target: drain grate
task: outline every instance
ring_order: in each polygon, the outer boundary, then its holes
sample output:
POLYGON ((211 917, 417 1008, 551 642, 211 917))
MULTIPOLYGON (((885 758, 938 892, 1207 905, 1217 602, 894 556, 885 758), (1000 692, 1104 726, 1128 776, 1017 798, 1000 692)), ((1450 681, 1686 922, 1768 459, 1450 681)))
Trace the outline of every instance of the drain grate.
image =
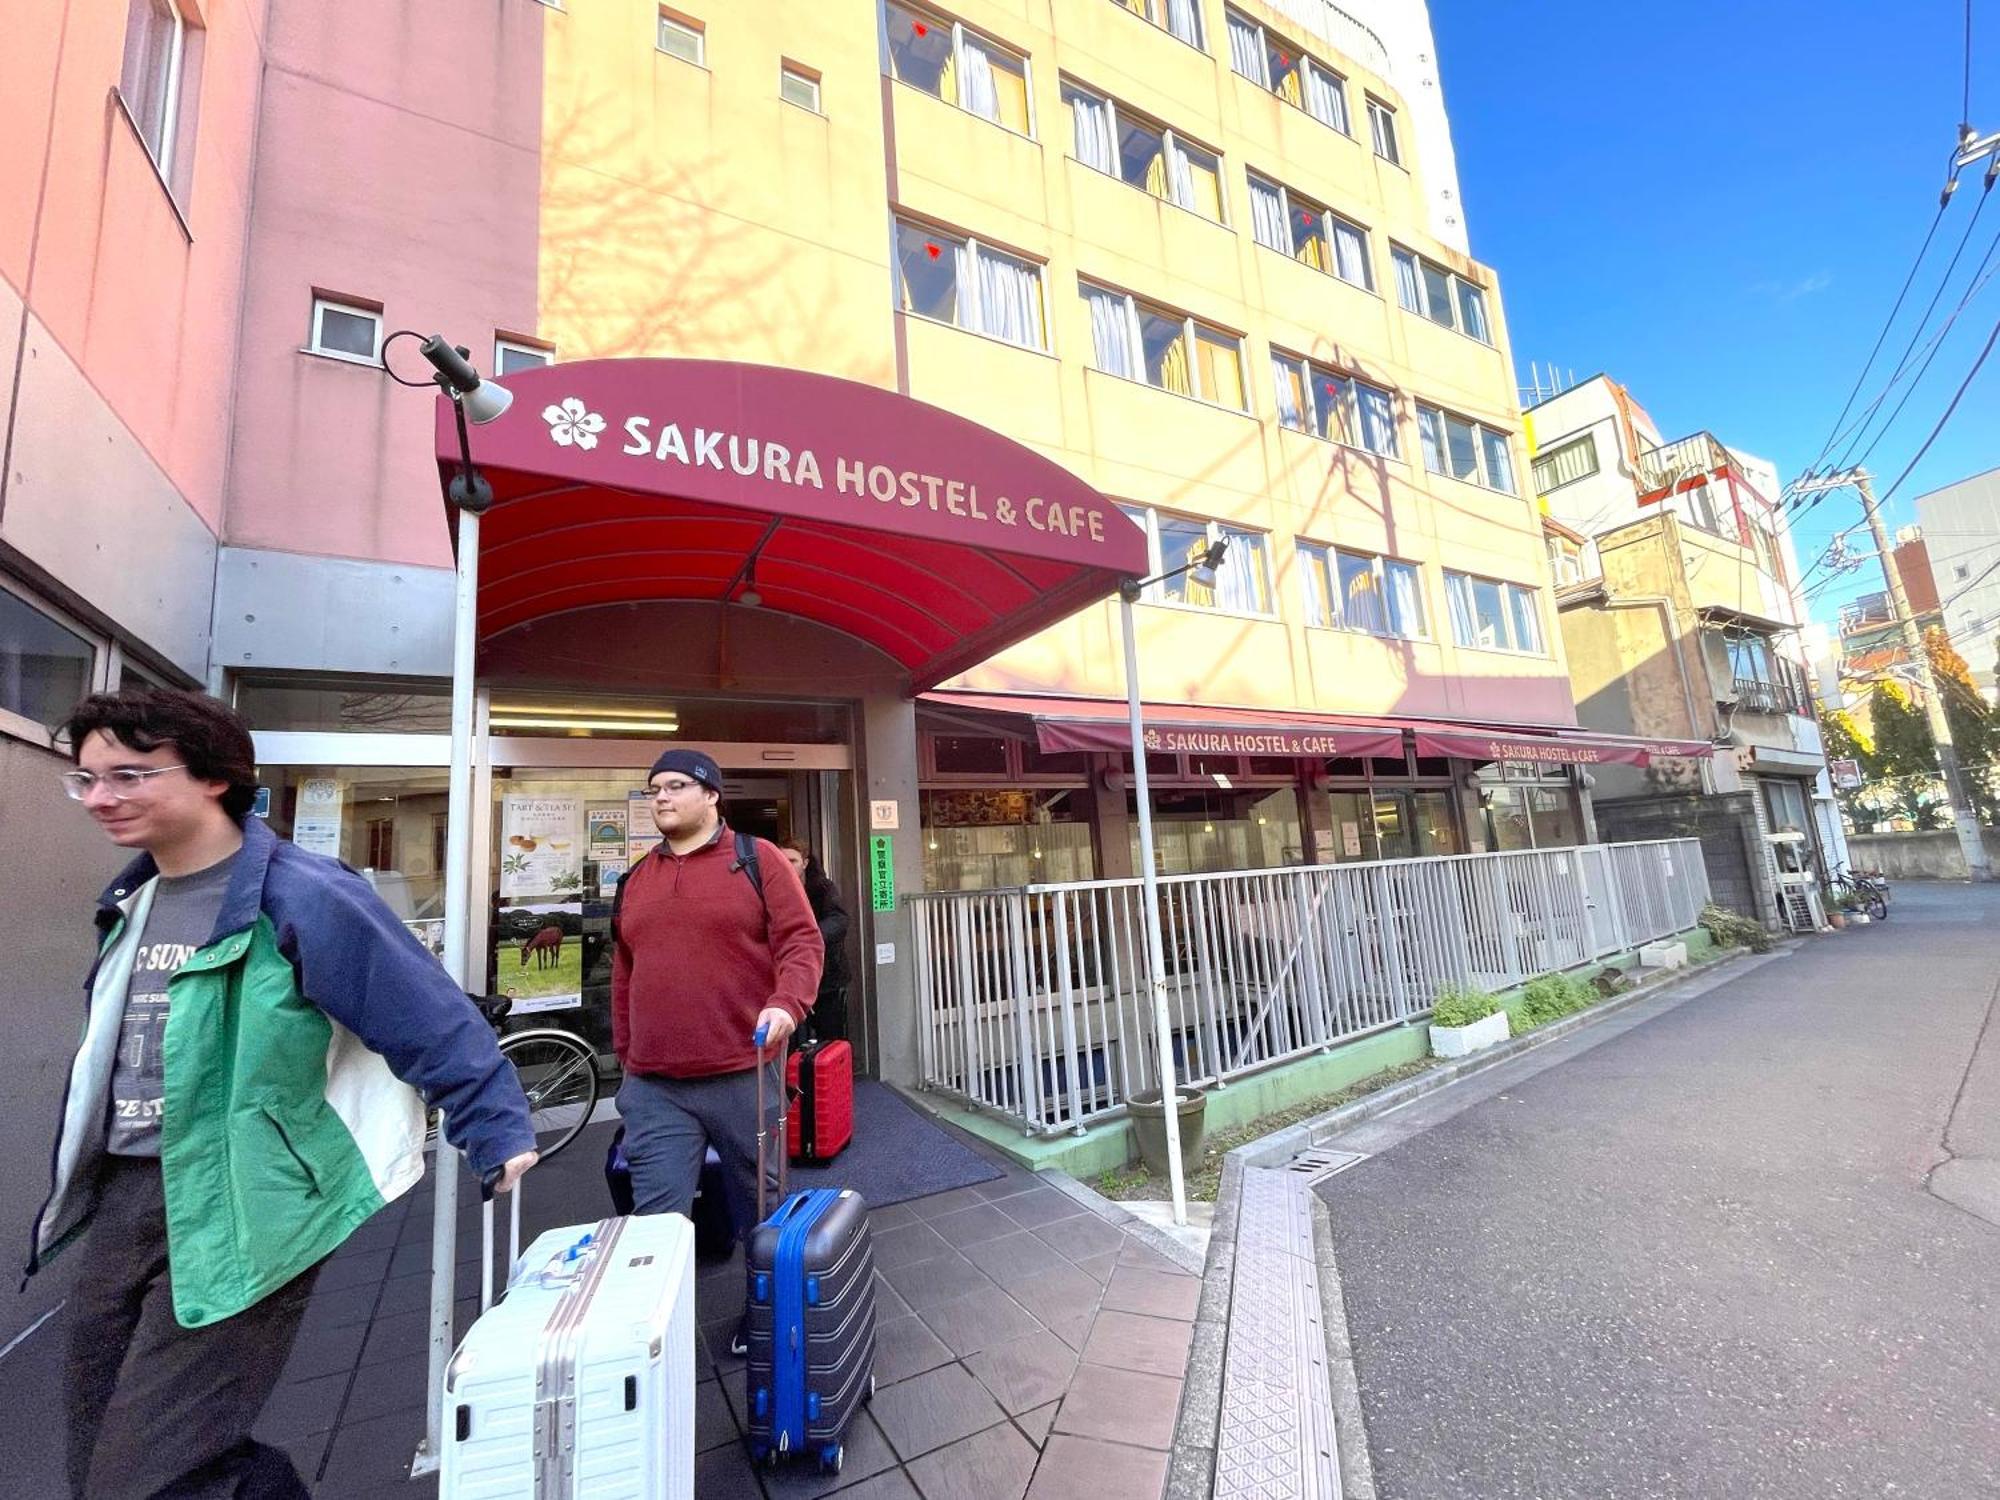
POLYGON ((1288 1172, 1305 1178, 1309 1185, 1316 1184, 1367 1159, 1367 1153, 1351 1152, 1314 1148, 1299 1153, 1283 1169, 1288 1172))

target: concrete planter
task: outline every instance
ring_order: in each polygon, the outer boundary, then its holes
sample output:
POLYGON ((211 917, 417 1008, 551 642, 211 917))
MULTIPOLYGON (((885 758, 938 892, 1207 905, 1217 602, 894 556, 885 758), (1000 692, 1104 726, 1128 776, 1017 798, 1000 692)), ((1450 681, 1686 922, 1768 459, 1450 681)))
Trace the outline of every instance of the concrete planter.
POLYGON ((1429 1031, 1432 1054, 1442 1058, 1463 1057, 1509 1039, 1511 1034, 1508 1014, 1504 1009, 1470 1025, 1459 1027, 1430 1026, 1429 1031))
MULTIPOLYGON (((1159 1176, 1167 1175, 1169 1168, 1163 1094, 1157 1089, 1131 1095, 1127 1101, 1127 1113, 1132 1122, 1139 1155, 1149 1171, 1159 1176)), ((1184 1173, 1198 1162, 1205 1137, 1206 1094, 1202 1091, 1182 1088, 1176 1092, 1176 1121, 1184 1173)))

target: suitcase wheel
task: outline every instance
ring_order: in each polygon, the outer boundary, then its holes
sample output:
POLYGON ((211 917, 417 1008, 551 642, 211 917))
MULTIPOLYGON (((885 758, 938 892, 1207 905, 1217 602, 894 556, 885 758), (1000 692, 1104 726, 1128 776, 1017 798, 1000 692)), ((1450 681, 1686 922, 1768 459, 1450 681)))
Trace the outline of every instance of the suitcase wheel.
POLYGON ((823 1446, 820 1456, 820 1467, 823 1473, 838 1475, 841 1471, 844 1459, 844 1444, 835 1443, 823 1446))
POLYGON ((871 1374, 868 1381, 866 1393, 863 1401, 872 1401, 876 1391, 876 1378, 871 1374))

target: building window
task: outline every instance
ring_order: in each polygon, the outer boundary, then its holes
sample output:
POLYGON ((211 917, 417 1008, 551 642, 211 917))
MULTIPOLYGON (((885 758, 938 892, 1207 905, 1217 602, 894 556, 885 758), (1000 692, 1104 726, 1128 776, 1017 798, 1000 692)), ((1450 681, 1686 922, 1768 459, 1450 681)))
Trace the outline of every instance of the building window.
POLYGON ((1404 309, 1491 346, 1492 335, 1486 312, 1483 289, 1439 265, 1399 246, 1392 246, 1399 305, 1404 309))
POLYGON ((1199 0, 1112 0, 1115 4, 1165 30, 1180 40, 1200 50, 1205 50, 1199 0))
POLYGON ((1219 160, 1216 153, 1106 97, 1065 80, 1062 93, 1072 121, 1073 154, 1079 162, 1214 221, 1223 222, 1219 160))
POLYGON ((97 685, 99 643, 69 626, 25 596, 0 583, 0 729, 48 746, 51 732, 62 724, 76 704, 97 685))
POLYGON ((1299 547, 1305 580, 1307 625, 1421 640, 1428 636, 1419 568, 1413 563, 1302 542, 1299 547))
POLYGON ((1417 408, 1419 431, 1425 467, 1431 472, 1511 494, 1516 492, 1512 468, 1510 441, 1506 433, 1421 402, 1417 408))
POLYGON ((657 36, 657 47, 659 51, 697 66, 705 66, 705 25, 701 22, 662 7, 658 15, 657 36))
POLYGON ((1212 543, 1226 539, 1228 546, 1212 587, 1184 573, 1149 586, 1145 597, 1152 602, 1174 602, 1232 613, 1262 615, 1272 614, 1265 535, 1216 522, 1164 513, 1152 507, 1122 506, 1122 511, 1148 534, 1149 572, 1160 573, 1198 560, 1212 543))
POLYGON ((821 112, 821 79, 818 73, 787 61, 781 65, 780 95, 786 101, 816 114, 821 112))
POLYGON ((1534 588, 1482 577, 1449 571, 1444 575, 1453 637, 1458 645, 1470 648, 1543 654, 1540 608, 1534 588))
POLYGON ((1542 494, 1596 474, 1600 470, 1594 435, 1587 433, 1580 437, 1546 450, 1534 458, 1533 465, 1533 480, 1536 493, 1542 494))
POLYGON ((1396 113, 1391 106, 1369 95, 1367 106, 1374 152, 1378 157, 1397 165, 1402 164, 1397 131, 1396 113))
POLYGON ((885 0, 892 77, 1025 136, 1031 134, 1027 61, 1024 57, 935 14, 892 0, 885 0))
POLYGON ((1338 372, 1316 362, 1274 350, 1271 357, 1280 425, 1391 458, 1398 457, 1393 395, 1389 391, 1338 372))
POLYGON ((502 379, 521 371, 548 366, 554 363, 555 355, 551 348, 502 335, 496 336, 494 350, 494 370, 496 378, 502 379))
POLYGON ((1351 133, 1343 77, 1282 36, 1232 9, 1225 12, 1229 31, 1231 65, 1233 71, 1345 135, 1351 133))
POLYGON ((1725 634, 1724 642, 1731 670, 1732 690, 1740 709, 1754 712, 1810 714, 1810 698, 1803 669, 1775 650, 1768 638, 1747 634, 1725 634))
POLYGON ((188 28, 175 0, 131 0, 119 92, 163 180, 175 182, 188 28))
POLYGON ((1040 266, 969 239, 927 226, 898 220, 897 241, 902 310, 1033 349, 1047 349, 1040 266))
POLYGON ((1144 302, 1120 292, 1081 282, 1080 291, 1090 314, 1095 368, 1108 374, 1144 381, 1158 388, 1240 410, 1247 410, 1239 336, 1182 314, 1144 302))
POLYGON ((324 297, 314 297, 309 350, 316 354, 358 363, 379 364, 382 332, 381 310, 324 297))
POLYGON ((1250 172, 1248 179, 1251 203, 1253 235, 1260 244, 1355 285, 1372 290, 1372 276, 1366 229, 1281 185, 1250 172))

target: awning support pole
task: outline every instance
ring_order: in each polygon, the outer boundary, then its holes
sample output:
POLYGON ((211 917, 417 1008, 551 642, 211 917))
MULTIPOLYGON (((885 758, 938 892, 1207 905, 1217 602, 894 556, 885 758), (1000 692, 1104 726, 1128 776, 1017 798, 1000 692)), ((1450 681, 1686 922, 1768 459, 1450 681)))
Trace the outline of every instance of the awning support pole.
MULTIPOLYGON (((475 988, 469 943, 471 914, 476 616, 480 507, 460 503, 457 513, 457 548, 451 705, 451 745, 448 789, 443 962, 447 972, 468 993, 475 988)), ((435 1148, 429 1339, 425 1437, 412 1463, 412 1477, 437 1471, 441 1457, 444 1373, 453 1351, 459 1153, 445 1141, 441 1127, 435 1148)))
POLYGON ((1148 772, 1142 720, 1132 590, 1121 588, 1120 603, 1129 727, 1139 833, 1147 949, 1163 1105, 1174 1223, 1183 1227, 1187 1222, 1186 1196, 1177 1115, 1177 1085, 1159 909, 1159 885, 1155 858, 1148 772))

